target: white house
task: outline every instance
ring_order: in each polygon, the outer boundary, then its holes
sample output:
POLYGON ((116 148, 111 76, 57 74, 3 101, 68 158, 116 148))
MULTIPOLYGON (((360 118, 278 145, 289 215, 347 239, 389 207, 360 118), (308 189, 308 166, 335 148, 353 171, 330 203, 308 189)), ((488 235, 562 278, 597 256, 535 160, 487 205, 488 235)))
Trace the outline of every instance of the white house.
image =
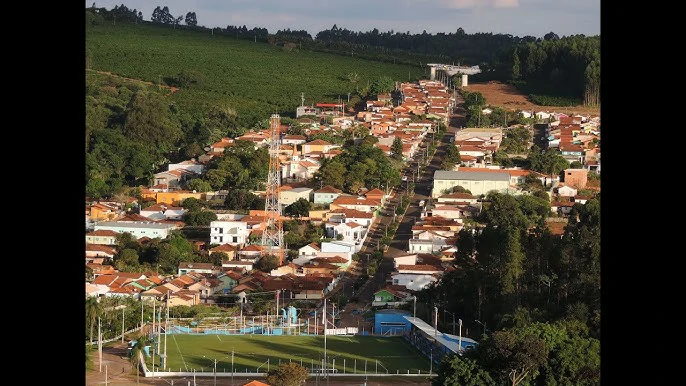
POLYGON ((166 184, 170 188, 179 188, 180 186, 191 178, 197 175, 196 173, 188 170, 182 169, 176 169, 174 170, 157 173, 154 176, 154 185, 166 184))
POLYGON ((477 146, 467 145, 461 145, 458 149, 460 156, 469 156, 478 158, 481 157, 485 157, 486 154, 490 152, 487 150, 477 146))
POLYGON ((491 191, 494 190, 500 193, 510 193, 512 189, 510 187, 510 174, 506 172, 459 171, 436 170, 434 174, 432 197, 436 198, 444 194, 456 186, 461 186, 468 190, 474 195, 486 194, 491 191))
POLYGON ((86 282, 86 297, 89 297, 96 296, 94 297, 103 296, 108 292, 109 292, 109 287, 105 285, 101 284, 93 284, 86 282))
POLYGON ((539 111, 535 113, 535 115, 536 119, 541 120, 543 120, 551 118, 551 114, 548 112, 539 111))
POLYGON ((238 220, 218 220, 210 222, 210 244, 229 244, 237 246, 245 244, 249 238, 250 231, 246 222, 236 219, 238 220))
POLYGON ((337 189, 329 185, 328 185, 314 192, 314 197, 313 202, 316 204, 330 204, 333 200, 337 198, 343 193, 342 190, 337 189))
POLYGON ((86 244, 109 245, 116 245, 116 238, 119 233, 109 230, 102 230, 90 232, 86 234, 86 244))
POLYGON ((575 189, 570 186, 565 186, 558 188, 558 193, 560 196, 569 197, 573 197, 577 195, 577 189, 575 189))
POLYGON ((202 174, 204 169, 204 165, 198 162, 193 158, 192 159, 180 162, 181 163, 171 164, 171 162, 168 166, 168 171, 180 169, 188 170, 197 174, 202 174))
POLYGON ((330 207, 332 210, 341 209, 351 209, 358 210, 364 212, 372 212, 382 205, 381 201, 376 199, 370 199, 365 197, 349 196, 340 196, 332 201, 330 207))
POLYGON ((279 191, 279 199, 282 206, 287 206, 292 204, 302 198, 310 202, 313 189, 309 188, 301 187, 299 188, 287 189, 279 191))
POLYGON ((438 281, 437 278, 429 274, 415 274, 397 273, 391 274, 392 280, 393 285, 400 285, 404 286, 408 289, 414 291, 420 291, 422 290, 432 283, 438 281))
POLYGON ((307 140, 306 136, 302 135, 286 135, 282 138, 281 143, 285 145, 299 145, 303 144, 307 142, 307 140))
POLYGON ((182 207, 175 207, 162 203, 158 203, 144 209, 140 209, 140 215, 148 218, 155 221, 164 220, 181 220, 188 211, 182 207))
POLYGON ((342 241, 332 241, 328 242, 321 242, 321 252, 333 252, 344 257, 349 258, 352 254, 357 252, 360 249, 356 249, 356 244, 342 241))
POLYGON ((284 163, 281 167, 281 174, 284 179, 293 180, 306 180, 311 179, 314 175, 320 168, 320 164, 316 161, 309 159, 304 160, 296 160, 284 163))
POLYGON ((254 263, 251 261, 241 260, 243 261, 234 260, 232 261, 223 261, 222 264, 222 268, 238 268, 243 269, 247 272, 252 271, 254 263))
POLYGON ((428 253, 439 252, 448 246, 444 238, 439 237, 427 239, 413 238, 408 240, 408 253, 428 253))
POLYGON ((321 250, 321 249, 318 245, 314 243, 310 243, 310 244, 304 246, 298 249, 298 256, 310 256, 315 257, 321 250))
POLYGON ((210 263, 181 262, 180 261, 178 269, 178 276, 184 275, 190 272, 206 273, 210 274, 215 270, 214 266, 210 263))
POLYGON ((457 219, 462 218, 460 214, 462 210, 456 206, 450 205, 441 205, 436 207, 431 210, 433 216, 439 216, 444 218, 453 219, 457 219))
POLYGON ((119 233, 123 233, 128 232, 138 239, 143 237, 147 237, 152 239, 157 238, 163 239, 167 237, 172 230, 179 229, 175 224, 154 222, 132 221, 133 222, 107 221, 97 223, 94 227, 95 231, 102 230, 110 230, 119 233))
POLYGON ((403 265, 415 265, 417 260, 417 254, 410 254, 412 255, 407 255, 395 257, 393 260, 394 260, 394 268, 398 269, 398 266, 403 265))
POLYGON ((332 238, 337 239, 340 234, 343 238, 342 241, 351 242, 357 244, 361 244, 366 236, 367 232, 367 228, 355 222, 350 221, 346 223, 326 223, 325 227, 327 234, 327 236, 332 238))
POLYGON ((363 212, 358 210, 350 209, 337 209, 329 212, 328 215, 328 222, 335 223, 350 222, 354 222, 368 228, 374 220, 374 214, 369 212, 363 212))

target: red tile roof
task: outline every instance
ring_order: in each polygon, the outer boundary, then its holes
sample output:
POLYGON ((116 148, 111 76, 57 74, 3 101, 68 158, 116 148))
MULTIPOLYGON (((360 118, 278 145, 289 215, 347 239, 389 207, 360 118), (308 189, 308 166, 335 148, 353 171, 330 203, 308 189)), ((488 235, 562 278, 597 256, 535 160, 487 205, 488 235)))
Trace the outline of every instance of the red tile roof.
POLYGON ((223 244, 209 250, 212 252, 232 252, 237 250, 237 248, 229 244, 223 244))
POLYGON ((241 249, 240 251, 262 251, 263 249, 263 247, 259 245, 255 244, 251 244, 241 249))
POLYGON ((439 271, 437 272, 442 272, 445 270, 441 267, 430 265, 399 265, 397 268, 398 271, 403 270, 421 271, 434 272, 439 271))
POLYGON ((112 247, 105 245, 95 244, 91 244, 87 243, 86 246, 86 251, 102 252, 108 254, 112 255, 116 254, 116 250, 112 247))
POLYGON ((342 190, 340 190, 329 185, 327 185, 320 189, 315 191, 315 193, 336 193, 340 194, 343 193, 342 190))

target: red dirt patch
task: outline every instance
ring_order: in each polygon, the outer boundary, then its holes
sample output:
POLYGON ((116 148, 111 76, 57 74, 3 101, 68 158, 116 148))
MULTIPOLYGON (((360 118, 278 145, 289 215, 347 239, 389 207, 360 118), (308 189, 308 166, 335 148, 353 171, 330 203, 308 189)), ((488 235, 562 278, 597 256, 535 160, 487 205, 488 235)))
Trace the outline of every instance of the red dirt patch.
POLYGON ((572 107, 548 106, 540 106, 535 104, 528 100, 526 96, 520 93, 514 86, 495 81, 485 83, 472 83, 465 87, 465 90, 473 92, 480 92, 485 98, 487 103, 493 106, 498 106, 512 110, 527 110, 564 112, 570 114, 582 114, 599 115, 599 107, 574 106, 572 107))

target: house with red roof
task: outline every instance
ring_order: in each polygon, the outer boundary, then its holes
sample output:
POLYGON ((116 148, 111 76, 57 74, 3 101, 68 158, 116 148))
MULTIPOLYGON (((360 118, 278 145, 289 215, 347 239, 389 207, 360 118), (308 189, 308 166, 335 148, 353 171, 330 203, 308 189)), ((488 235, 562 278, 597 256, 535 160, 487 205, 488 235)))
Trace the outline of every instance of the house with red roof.
POLYGON ((218 153, 220 154, 224 152, 226 147, 229 147, 234 145, 235 141, 234 139, 226 137, 219 139, 221 140, 217 142, 210 145, 210 152, 213 153, 218 153))
POLYGON ((382 205, 381 201, 377 199, 370 199, 365 197, 353 196, 339 196, 331 202, 330 207, 331 210, 342 209, 353 209, 365 212, 373 212, 377 210, 377 208, 381 207, 382 205))
POLYGON ((207 263, 185 262, 180 262, 178 269, 178 275, 184 275, 191 272, 206 273, 210 274, 218 272, 218 268, 214 267, 212 263, 207 263))
POLYGON ((368 228, 355 222, 349 221, 351 222, 331 223, 326 223, 325 228, 327 236, 344 242, 354 243, 356 245, 361 245, 367 236, 368 228))
POLYGON ((405 286, 397 285, 386 285, 384 288, 374 293, 374 298, 372 302, 372 307, 385 306, 396 306, 407 303, 412 300, 411 293, 405 286))
POLYGON ((234 246, 230 244, 222 244, 218 246, 210 249, 209 251, 209 255, 212 256, 212 254, 222 252, 220 253, 224 253, 228 256, 228 260, 234 260, 236 257, 237 247, 234 246))
POLYGON ((298 254, 300 256, 316 256, 321 250, 320 246, 315 243, 311 243, 309 244, 304 246, 300 248, 299 247, 298 254))
POLYGON ((96 245, 104 245, 111 246, 116 245, 116 238, 119 233, 109 230, 99 230, 97 231, 93 231, 86 234, 86 243, 96 245))
POLYGON ((313 202, 316 204, 329 204, 335 199, 340 196, 344 192, 342 190, 335 188, 329 185, 328 185, 314 191, 313 196, 313 202))
POLYGON ((112 247, 107 245, 93 244, 86 244, 85 254, 86 256, 86 263, 92 263, 101 264, 104 262, 112 260, 116 254, 116 249, 112 247))

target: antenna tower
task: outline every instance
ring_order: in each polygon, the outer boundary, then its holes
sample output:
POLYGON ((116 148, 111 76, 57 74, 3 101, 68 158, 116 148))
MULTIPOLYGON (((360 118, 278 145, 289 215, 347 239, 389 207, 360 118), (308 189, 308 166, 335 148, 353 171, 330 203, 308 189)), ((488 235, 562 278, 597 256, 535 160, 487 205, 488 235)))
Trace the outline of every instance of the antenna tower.
POLYGON ((266 225, 262 235, 262 239, 263 253, 276 255, 281 266, 284 260, 284 246, 282 221, 281 216, 282 212, 279 198, 280 176, 280 165, 278 156, 280 144, 280 116, 277 114, 272 114, 270 118, 270 128, 269 163, 269 170, 267 179, 264 221, 266 225))

